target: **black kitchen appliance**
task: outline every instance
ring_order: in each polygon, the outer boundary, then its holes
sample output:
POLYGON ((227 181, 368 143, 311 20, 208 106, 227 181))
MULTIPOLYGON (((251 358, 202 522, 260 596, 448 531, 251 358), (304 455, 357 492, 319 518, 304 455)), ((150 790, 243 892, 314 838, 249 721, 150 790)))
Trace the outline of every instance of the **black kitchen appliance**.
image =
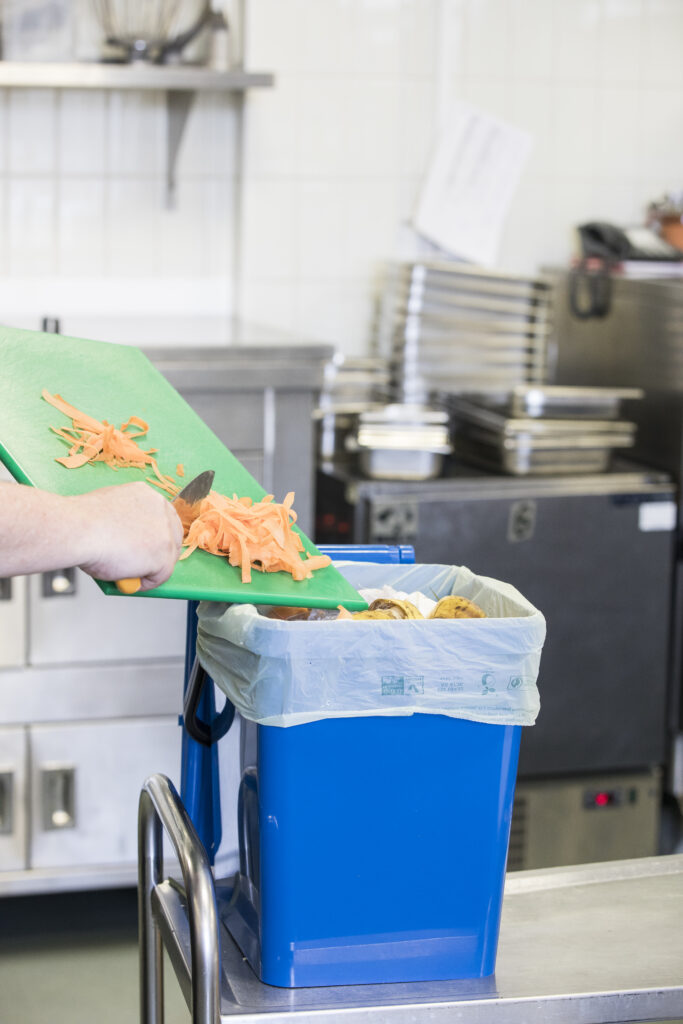
POLYGON ((623 462, 610 473, 568 477, 526 478, 495 476, 469 468, 429 482, 371 481, 340 467, 318 472, 316 542, 413 543, 418 562, 459 564, 513 584, 547 616, 548 633, 540 670, 541 713, 535 727, 524 730, 519 763, 520 780, 509 866, 528 867, 656 853, 660 777, 670 749, 667 732, 669 633, 676 490, 668 475, 623 462), (573 822, 563 840, 562 822, 573 822))
POLYGON ((672 620, 672 697, 670 705, 671 728, 675 733, 668 785, 683 806, 683 505, 679 494, 683 479, 683 270, 674 278, 665 264, 653 264, 646 276, 629 276, 644 273, 641 269, 612 275, 610 308, 607 315, 599 319, 582 319, 574 314, 571 301, 571 271, 552 270, 555 326, 553 377, 556 383, 623 387, 636 386, 643 389, 643 399, 627 404, 628 416, 638 426, 633 457, 670 475, 679 490, 676 541, 676 558, 672 620))

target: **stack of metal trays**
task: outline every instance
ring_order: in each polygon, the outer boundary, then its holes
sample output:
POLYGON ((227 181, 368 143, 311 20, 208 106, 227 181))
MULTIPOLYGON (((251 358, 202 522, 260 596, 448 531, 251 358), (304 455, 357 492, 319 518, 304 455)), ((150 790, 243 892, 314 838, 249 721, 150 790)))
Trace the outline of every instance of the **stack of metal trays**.
POLYGON ((387 270, 383 302, 376 329, 377 348, 388 353, 394 398, 405 402, 424 401, 438 388, 461 394, 511 387, 518 383, 540 382, 547 378, 548 348, 552 291, 549 279, 524 277, 485 270, 458 263, 425 261, 393 264, 387 270))
POLYGON ((383 409, 389 400, 390 390, 390 375, 387 360, 382 358, 349 358, 338 352, 325 368, 323 386, 318 407, 312 416, 316 425, 318 458, 321 463, 348 461, 349 457, 345 444, 346 437, 356 429, 360 413, 383 409))
POLYGON ((451 414, 451 428, 455 455, 465 461, 486 468, 514 475, 550 475, 606 472, 614 450, 634 446, 636 428, 634 423, 617 417, 621 399, 643 397, 637 389, 557 388, 540 386, 536 388, 518 388, 505 395, 482 397, 476 400, 450 395, 441 397, 451 414), (597 407, 603 410, 602 418, 594 418, 597 407))
POLYGON ((362 474, 372 479, 411 480, 428 480, 439 476, 442 470, 443 458, 452 452, 448 412, 423 405, 388 404, 382 409, 359 414, 356 431, 346 439, 346 448, 357 457, 358 468, 362 474))
MULTIPOLYGON (((483 393, 469 397, 477 404, 514 418, 528 418, 612 420, 620 417, 623 401, 643 399, 644 391, 639 388, 612 388, 539 384, 535 385, 518 385, 508 391, 483 393)), ((448 401, 447 396, 442 396, 442 401, 448 401)))

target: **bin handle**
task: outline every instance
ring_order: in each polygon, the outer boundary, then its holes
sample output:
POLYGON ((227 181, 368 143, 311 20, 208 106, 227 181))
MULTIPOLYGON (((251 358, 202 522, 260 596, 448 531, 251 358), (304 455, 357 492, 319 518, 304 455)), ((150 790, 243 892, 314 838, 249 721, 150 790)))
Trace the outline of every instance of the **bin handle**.
POLYGON ((206 746, 210 746, 219 740, 229 731, 235 716, 235 707, 227 698, 224 706, 219 714, 209 723, 203 721, 198 714, 198 709, 204 685, 210 678, 196 656, 193 665, 184 697, 183 714, 183 721, 187 732, 194 740, 206 746))

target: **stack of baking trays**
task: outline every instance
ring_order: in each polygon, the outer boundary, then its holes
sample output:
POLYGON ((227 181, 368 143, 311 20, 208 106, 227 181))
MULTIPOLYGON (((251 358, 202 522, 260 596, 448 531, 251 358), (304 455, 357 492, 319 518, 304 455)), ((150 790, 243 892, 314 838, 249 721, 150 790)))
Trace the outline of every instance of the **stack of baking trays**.
POLYGON ((635 424, 621 417, 622 401, 642 398, 643 392, 639 389, 541 385, 519 385, 505 392, 466 397, 442 393, 438 398, 451 414, 451 432, 456 458, 485 468, 514 475, 597 473, 607 471, 614 450, 632 447, 635 439, 635 424))
POLYGON ((382 301, 375 329, 377 348, 388 355, 394 401, 402 402, 425 402, 435 388, 463 394, 484 390, 509 388, 519 383, 539 382, 547 379, 547 354, 550 325, 551 291, 549 281, 485 270, 460 263, 426 261, 391 264, 387 267, 382 301))
POLYGON ((349 458, 345 442, 347 436, 356 428, 359 414, 380 410, 388 403, 390 391, 390 376, 387 361, 381 357, 371 358, 352 358, 338 353, 325 365, 323 385, 318 406, 313 415, 316 426, 318 459, 323 464, 330 461, 345 461, 349 458))

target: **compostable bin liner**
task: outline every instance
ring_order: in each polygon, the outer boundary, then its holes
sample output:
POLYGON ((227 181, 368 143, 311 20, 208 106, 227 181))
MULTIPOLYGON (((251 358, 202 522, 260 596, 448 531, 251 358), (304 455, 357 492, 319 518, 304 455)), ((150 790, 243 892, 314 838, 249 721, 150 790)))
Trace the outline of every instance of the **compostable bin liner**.
POLYGON ((456 593, 477 603, 488 617, 467 619, 282 621, 259 614, 255 606, 203 602, 199 605, 197 651, 201 664, 243 717, 264 725, 288 727, 325 718, 430 713, 496 724, 533 725, 541 705, 536 683, 546 629, 544 616, 511 585, 475 574, 463 566, 348 563, 339 569, 357 590, 388 585, 405 592, 419 591, 435 599, 456 593))

